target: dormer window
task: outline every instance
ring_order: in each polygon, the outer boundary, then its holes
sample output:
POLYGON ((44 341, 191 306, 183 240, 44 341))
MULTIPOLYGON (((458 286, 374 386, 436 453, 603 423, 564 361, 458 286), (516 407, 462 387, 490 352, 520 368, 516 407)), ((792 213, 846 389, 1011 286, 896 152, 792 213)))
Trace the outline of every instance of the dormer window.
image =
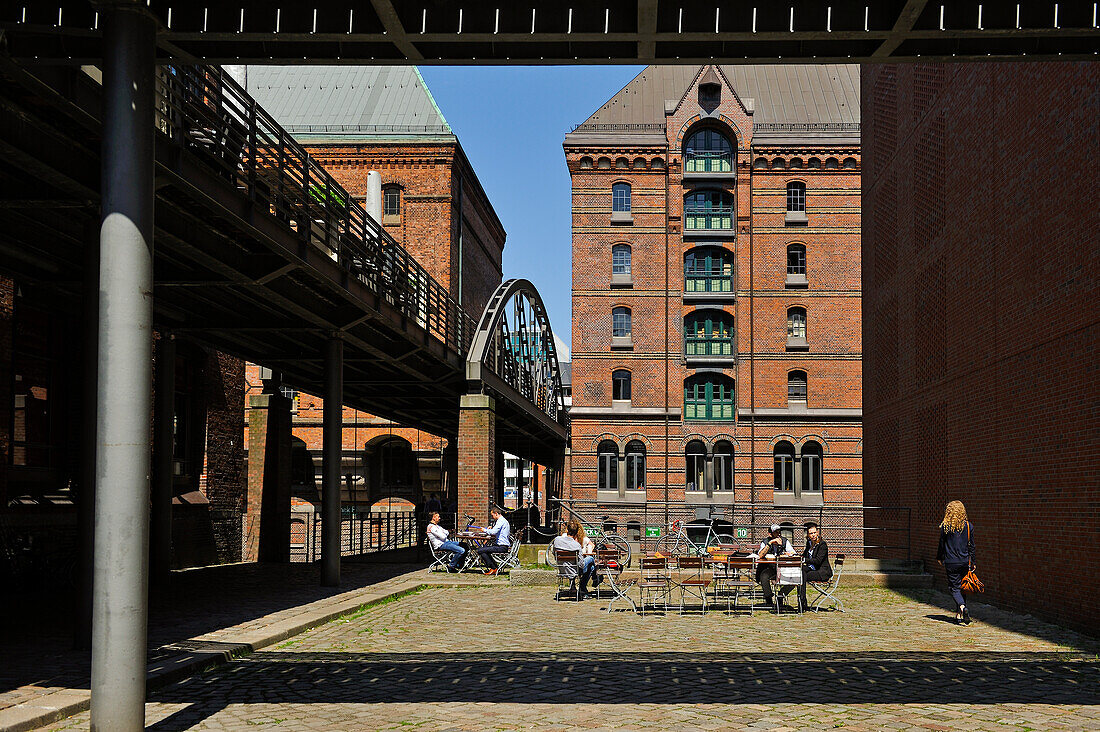
POLYGON ((707 69, 698 86, 699 102, 700 106, 708 113, 713 111, 721 102, 721 83, 718 76, 715 71, 713 65, 707 69))

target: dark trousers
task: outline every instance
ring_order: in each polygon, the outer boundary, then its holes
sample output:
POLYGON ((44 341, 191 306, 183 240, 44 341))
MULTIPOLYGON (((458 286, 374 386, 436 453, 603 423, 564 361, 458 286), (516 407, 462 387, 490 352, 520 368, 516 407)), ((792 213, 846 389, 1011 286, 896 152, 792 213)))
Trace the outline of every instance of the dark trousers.
POLYGON ((803 582, 798 589, 798 597, 800 606, 804 608, 808 607, 807 596, 807 582, 825 582, 831 579, 832 573, 827 573, 823 570, 807 570, 803 569, 803 582))
POLYGON ((776 565, 772 564, 762 564, 757 568, 756 578, 761 587, 764 600, 767 605, 774 605, 774 595, 772 585, 777 575, 776 565))
POLYGON ((499 544, 480 548, 477 550, 480 558, 483 563, 490 568, 497 568, 497 563, 496 558, 492 555, 507 553, 511 548, 507 545, 502 545, 499 544))
POLYGON ((944 567, 950 592, 957 606, 957 610, 966 604, 966 599, 962 592, 961 584, 963 579, 968 572, 969 564, 945 564, 944 567))

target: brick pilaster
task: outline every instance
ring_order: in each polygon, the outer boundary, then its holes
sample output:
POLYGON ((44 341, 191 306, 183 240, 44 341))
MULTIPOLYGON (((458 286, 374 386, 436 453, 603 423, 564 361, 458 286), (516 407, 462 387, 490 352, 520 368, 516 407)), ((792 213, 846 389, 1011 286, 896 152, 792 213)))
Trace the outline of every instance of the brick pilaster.
POLYGON ((264 561, 289 562, 290 496, 290 456, 291 422, 290 401, 281 395, 265 393, 249 397, 248 465, 243 556, 244 561, 264 561))
POLYGON ((474 516, 477 521, 488 521, 488 504, 495 486, 497 469, 495 431, 495 401, 489 395, 462 395, 460 405, 458 447, 458 513, 474 516))

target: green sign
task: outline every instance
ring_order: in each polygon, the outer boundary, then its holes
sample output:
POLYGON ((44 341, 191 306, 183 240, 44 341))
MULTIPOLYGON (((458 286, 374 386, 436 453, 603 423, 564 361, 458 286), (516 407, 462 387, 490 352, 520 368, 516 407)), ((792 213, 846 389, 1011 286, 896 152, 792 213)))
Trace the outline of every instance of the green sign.
POLYGON ((737 528, 736 532, 737 538, 746 538, 748 535, 748 528, 737 528))
POLYGON ((648 538, 655 537, 659 537, 661 532, 660 527, 656 526, 646 526, 645 536, 648 538))
POLYGON ((583 526, 585 534, 591 536, 596 535, 596 527, 590 526, 583 526))

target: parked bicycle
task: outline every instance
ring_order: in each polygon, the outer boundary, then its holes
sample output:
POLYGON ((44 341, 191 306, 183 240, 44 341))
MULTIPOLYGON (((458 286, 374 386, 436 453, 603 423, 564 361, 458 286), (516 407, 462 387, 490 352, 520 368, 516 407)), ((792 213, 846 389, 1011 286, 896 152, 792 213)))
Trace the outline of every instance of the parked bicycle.
MULTIPOLYGON (((618 551, 623 568, 630 566, 631 554, 631 548, 629 542, 623 537, 612 531, 607 531, 603 527, 609 521, 609 516, 601 516, 592 521, 578 513, 564 502, 558 499, 548 499, 556 502, 585 528, 585 532, 592 541, 597 551, 605 549, 613 549, 618 551)), ((550 566, 555 566, 553 552, 548 549, 546 561, 550 566)))
MULTIPOLYGON (((731 534, 719 532, 716 528, 716 520, 713 516, 706 519, 699 519, 690 523, 680 520, 673 521, 669 527, 669 531, 660 537, 656 544, 655 551, 663 556, 672 557, 687 555, 701 556, 708 553, 708 549, 718 546, 739 546, 738 541, 731 534)), ((723 522, 718 528, 728 525, 723 522)))

